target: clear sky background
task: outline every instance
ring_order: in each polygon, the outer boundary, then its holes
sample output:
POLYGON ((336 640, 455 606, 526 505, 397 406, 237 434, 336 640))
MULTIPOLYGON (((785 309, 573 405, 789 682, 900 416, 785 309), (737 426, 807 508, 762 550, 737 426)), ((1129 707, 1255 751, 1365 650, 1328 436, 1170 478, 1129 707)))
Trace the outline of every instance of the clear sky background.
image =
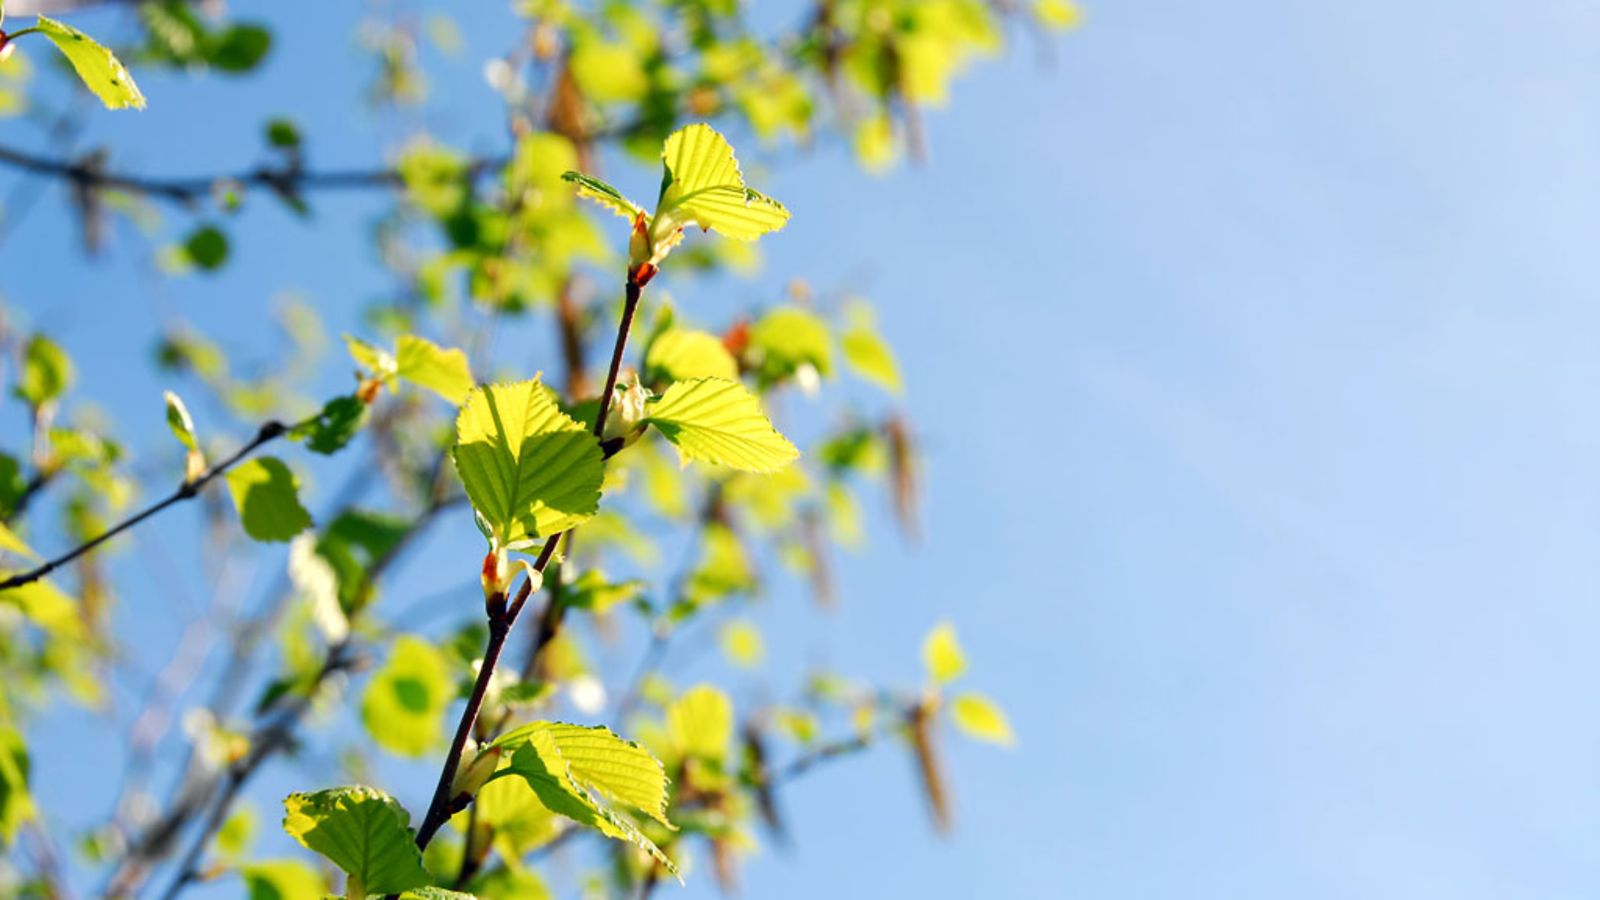
MULTIPOLYGON (((1052 45, 1047 65, 1028 38, 957 86, 951 110, 929 117, 932 162, 873 181, 835 147, 781 160, 764 183, 796 210, 760 281, 696 287, 705 316, 768 296, 792 275, 870 295, 907 371, 907 405, 930 442, 926 542, 906 548, 878 516, 870 549, 841 563, 844 609, 818 621, 796 587, 777 590, 760 618, 790 643, 768 666, 780 683, 820 658, 845 671, 916 684, 920 636, 942 616, 956 621, 973 664, 969 682, 1005 703, 1021 740, 1012 752, 950 740, 959 827, 944 840, 927 828, 908 758, 890 747, 819 772, 786 796, 797 848, 761 856, 746 873, 748 897, 1422 898, 1590 897, 1600 890, 1600 477, 1600 311, 1600 7, 1576 0, 1513 4, 1458 0, 1194 3, 1125 0, 1090 4, 1086 27, 1052 45)), ((309 226, 259 200, 234 224, 235 257, 220 276, 163 283, 148 276, 148 251, 124 232, 107 258, 85 263, 54 187, 0 247, 0 291, 80 360, 81 393, 104 401, 136 446, 161 442, 160 381, 144 363, 158 323, 178 313, 253 354, 273 295, 295 289, 344 329, 360 303, 388 288, 365 235, 379 198, 322 196, 309 226)), ((319 167, 370 164, 395 130, 355 110, 369 67, 351 38, 357 5, 234 3, 237 12, 275 21, 280 42, 260 79, 150 77, 148 113, 94 116, 90 133, 126 168, 173 175, 252 163, 266 115, 295 112, 319 167)), ((118 725, 58 712, 36 734, 39 790, 70 825, 105 815, 118 774, 103 764, 118 725)), ((498 109, 475 64, 430 60, 442 97, 429 118, 447 136, 483 150, 500 147, 498 109)), ((122 627, 154 648, 176 634, 150 576, 124 551, 122 627)), ((429 572, 477 541, 463 518, 412 558, 387 597, 393 604, 452 583, 429 572)), ((320 778, 314 763, 276 766, 253 792, 272 853, 293 847, 271 829, 278 797, 320 778)), ((471 60, 504 51, 503 5, 484 2, 461 14, 471 60)), ((135 546, 181 548, 186 509, 135 546)), ((392 787, 420 810, 428 779, 395 774, 392 787)), ((282 561, 266 554, 254 586, 260 591, 282 561)), ((658 896, 710 897, 705 880, 658 896)), ((235 881, 196 896, 236 895, 235 881)))

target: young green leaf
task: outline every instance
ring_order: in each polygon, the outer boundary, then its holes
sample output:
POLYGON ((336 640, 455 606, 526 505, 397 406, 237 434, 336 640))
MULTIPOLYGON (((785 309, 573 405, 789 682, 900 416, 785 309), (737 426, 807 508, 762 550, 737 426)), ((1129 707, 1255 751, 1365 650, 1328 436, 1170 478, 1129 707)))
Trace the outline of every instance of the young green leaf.
POLYGON ((282 461, 274 457, 262 457, 239 464, 226 473, 226 479, 230 493, 240 514, 245 532, 258 541, 287 541, 313 523, 309 513, 299 502, 295 476, 282 461))
POLYGON ((642 207, 625 197, 618 189, 603 181, 575 171, 567 171, 561 175, 561 179, 575 185, 579 196, 591 199, 631 222, 644 212, 642 207))
POLYGON ((668 707, 666 714, 668 729, 674 746, 684 755, 719 763, 725 758, 733 734, 734 724, 732 704, 726 694, 709 684, 700 684, 687 691, 668 707))
POLYGON ((198 449, 193 421, 182 399, 172 391, 165 391, 164 395, 167 424, 174 435, 187 450, 194 451, 198 449))
POLYGON ((464 352, 455 348, 446 349, 416 335, 403 335, 397 340, 395 356, 397 376, 434 392, 454 405, 460 405, 474 385, 468 361, 464 352))
POLYGON ((668 382, 703 377, 713 377, 731 380, 738 378, 738 365, 721 340, 706 332, 683 328, 671 327, 656 336, 651 342, 645 358, 645 368, 651 385, 658 376, 668 382))
POLYGON ((488 522, 501 547, 525 538, 553 535, 581 523, 597 511, 604 466, 599 444, 587 429, 560 410, 552 393, 536 379, 473 389, 459 413, 454 461, 473 508, 488 522))
POLYGON ((946 684, 955 679, 965 672, 967 665, 964 653, 958 642, 954 628, 951 624, 945 622, 937 625, 926 637, 922 649, 923 661, 930 678, 938 684, 946 684))
POLYGON ((633 843, 647 852, 675 875, 676 866, 627 816, 602 802, 602 797, 634 807, 670 828, 665 816, 667 778, 660 764, 646 751, 604 729, 545 722, 538 722, 515 729, 495 741, 495 745, 510 751, 510 762, 497 776, 520 775, 547 809, 599 831, 606 836, 633 843))
POLYGON ((732 147, 723 136, 705 124, 692 124, 667 137, 663 151, 667 175, 651 229, 652 239, 658 242, 689 221, 737 240, 753 240, 763 234, 783 228, 790 215, 781 204, 746 186, 732 147))
POLYGON ((296 428, 291 437, 305 439, 306 448, 319 454, 330 455, 344 448, 359 430, 367 415, 368 406, 355 396, 347 395, 328 401, 314 419, 296 428))
POLYGON ((144 109, 146 101, 127 69, 108 49, 73 27, 41 15, 36 26, 38 31, 50 39, 67 58, 85 85, 110 109, 134 108, 144 109))
POLYGON ((396 893, 426 886, 433 880, 424 867, 409 826, 410 815, 396 800, 381 791, 366 786, 352 786, 289 795, 284 802, 286 814, 283 825, 286 832, 307 848, 327 857, 352 880, 347 896, 396 893))
POLYGON ((950 702, 951 717, 956 726, 971 737, 1006 746, 1014 744, 1014 736, 1007 717, 998 705, 984 695, 974 692, 966 692, 953 697, 950 702))
POLYGON ((362 718, 368 732, 379 745, 401 756, 420 757, 436 747, 441 739, 440 722, 454 695, 454 687, 444 655, 431 644, 414 636, 402 635, 394 641, 389 660, 371 679, 363 696, 361 707, 362 718))
POLYGON ((713 378, 703 378, 676 383, 648 407, 647 418, 678 450, 682 461, 693 460, 718 464, 752 472, 771 472, 783 468, 799 456, 799 451, 772 426, 761 410, 758 399, 737 381, 713 378))
POLYGON ((41 334, 34 334, 24 347, 22 369, 15 390, 16 395, 33 406, 39 406, 56 399, 68 390, 74 378, 74 369, 70 357, 55 342, 41 334))
POLYGON ((862 377, 893 393, 899 393, 901 389, 901 377, 893 352, 876 331, 870 310, 858 302, 848 309, 849 328, 839 337, 846 362, 862 377))
POLYGON ((313 868, 298 860, 283 859, 253 862, 240 867, 239 872, 245 883, 250 900, 268 900, 272 898, 321 897, 326 893, 326 879, 313 868))

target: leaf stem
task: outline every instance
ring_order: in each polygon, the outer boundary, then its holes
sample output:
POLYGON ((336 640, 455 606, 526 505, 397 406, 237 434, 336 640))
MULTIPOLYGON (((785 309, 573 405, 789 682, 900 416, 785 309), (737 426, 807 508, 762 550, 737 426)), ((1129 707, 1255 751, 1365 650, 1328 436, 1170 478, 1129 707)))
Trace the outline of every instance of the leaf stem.
POLYGON ((254 438, 230 456, 214 465, 196 478, 181 485, 169 495, 65 553, 42 564, 34 569, 14 575, 0 582, 0 591, 27 585, 43 578, 59 567, 71 562, 96 547, 174 504, 196 497, 205 485, 244 459, 260 447, 291 431, 295 427, 273 420, 262 425, 254 438))

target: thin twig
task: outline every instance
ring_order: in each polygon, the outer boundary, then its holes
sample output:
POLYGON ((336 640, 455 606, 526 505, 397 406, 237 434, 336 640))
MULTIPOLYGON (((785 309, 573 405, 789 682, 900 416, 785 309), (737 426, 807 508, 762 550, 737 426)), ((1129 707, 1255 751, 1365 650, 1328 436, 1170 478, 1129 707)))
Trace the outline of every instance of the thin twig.
POLYGON ((291 426, 274 420, 263 424, 254 438, 233 454, 216 464, 196 478, 183 484, 169 495, 60 556, 50 560, 31 570, 10 577, 0 582, 0 591, 26 585, 43 578, 62 565, 69 563, 91 550, 172 505, 196 497, 204 486, 262 446, 291 431, 301 423, 291 426))

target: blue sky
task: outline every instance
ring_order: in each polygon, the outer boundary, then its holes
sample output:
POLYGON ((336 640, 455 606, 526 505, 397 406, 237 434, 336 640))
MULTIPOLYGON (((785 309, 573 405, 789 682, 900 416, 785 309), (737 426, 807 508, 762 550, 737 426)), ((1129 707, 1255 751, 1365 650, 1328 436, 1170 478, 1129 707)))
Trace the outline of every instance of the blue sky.
MULTIPOLYGON (((822 657, 845 671, 915 683, 917 641, 942 616, 956 621, 972 660, 971 683, 1005 702, 1021 739, 1013 752, 950 742, 960 824, 950 839, 929 832, 905 755, 886 750, 824 770, 787 798, 798 847, 759 858, 746 874, 748 896, 1096 897, 1578 897, 1600 890, 1600 723, 1591 697, 1600 675, 1600 484, 1596 480, 1600 253, 1600 8, 1581 2, 1124 3, 1090 5, 1087 27, 1053 45, 1047 66, 1026 39, 958 85, 950 111, 930 116, 931 163, 871 181, 834 147, 775 166, 766 184, 797 211, 757 284, 709 284, 688 295, 713 317, 799 275, 870 295, 907 371, 909 408, 930 441, 926 542, 905 548, 880 519, 870 549, 841 563, 845 609, 821 622, 804 611, 798 590, 779 589, 762 618, 794 639, 770 666, 779 679, 822 657)), ((309 228, 261 202, 238 220, 236 259, 220 277, 162 284, 148 277, 145 248, 123 239, 106 260, 84 262, 55 190, 0 247, 5 300, 59 333, 82 364, 82 391, 110 405, 129 434, 159 441, 159 379, 127 359, 127 335, 149 336, 169 313, 197 321, 247 352, 275 293, 298 290, 342 328, 358 305, 387 287, 362 230, 379 205, 372 198, 326 198, 309 228)), ((252 162, 263 116, 296 111, 320 166, 375 160, 394 128, 351 111, 367 74, 343 7, 305 23, 266 3, 235 6, 279 23, 279 52, 258 81, 149 79, 149 113, 95 117, 91 129, 129 169, 179 174, 252 162)), ((115 781, 80 737, 114 732, 62 713, 56 754, 40 753, 42 794, 88 822, 115 781)), ((449 100, 433 121, 468 146, 498 147, 496 110, 473 65, 444 63, 437 71, 449 100)), ((174 629, 141 613, 152 583, 127 559, 126 627, 154 642, 174 629)), ((498 3, 463 17, 471 55, 499 53, 498 3)), ((317 773, 280 765, 253 796, 269 824, 275 799, 317 773)), ((464 521, 398 577, 426 594, 428 560, 469 545, 464 521)), ((258 591, 276 570, 269 557, 255 573, 258 591)))

